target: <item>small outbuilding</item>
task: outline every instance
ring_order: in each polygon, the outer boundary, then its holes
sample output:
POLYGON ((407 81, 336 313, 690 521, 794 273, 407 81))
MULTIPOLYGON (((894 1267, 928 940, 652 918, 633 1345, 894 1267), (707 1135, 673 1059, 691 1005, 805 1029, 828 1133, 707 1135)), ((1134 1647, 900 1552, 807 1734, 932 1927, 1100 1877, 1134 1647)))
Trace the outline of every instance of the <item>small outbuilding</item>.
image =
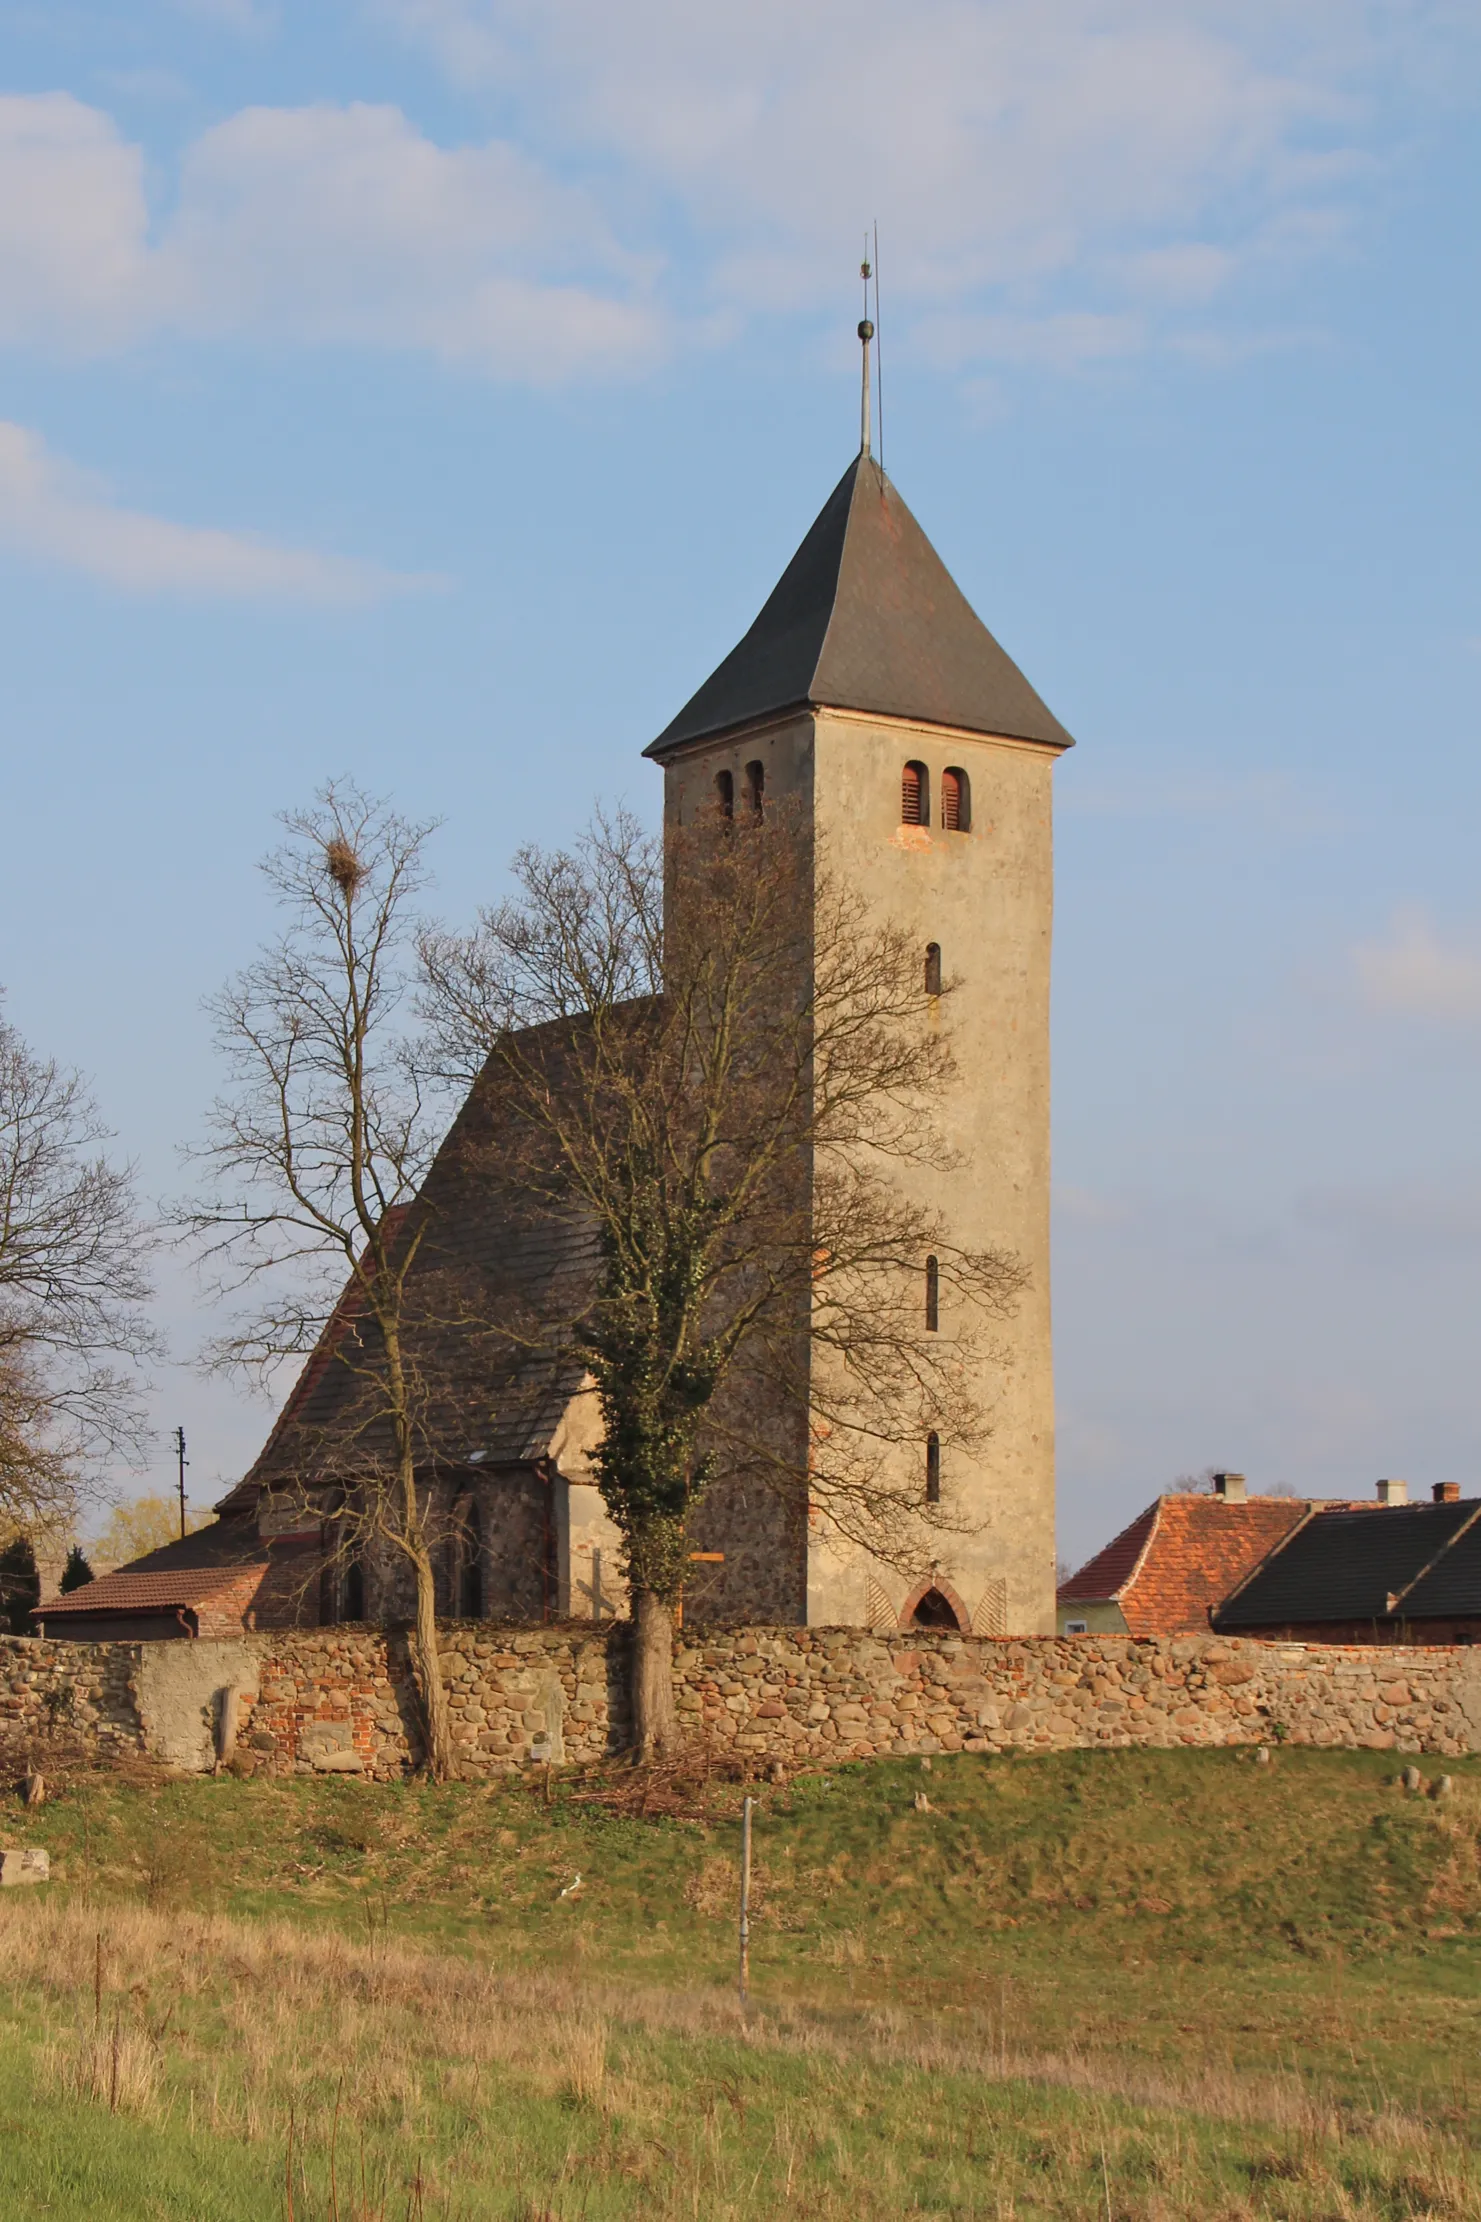
POLYGON ((319 1559, 317 1525, 308 1546, 291 1536, 262 1538, 256 1517, 225 1517, 65 1594, 45 1595, 32 1616, 37 1633, 55 1639, 97 1642, 238 1636, 257 1627, 281 1627, 318 1619, 319 1559))

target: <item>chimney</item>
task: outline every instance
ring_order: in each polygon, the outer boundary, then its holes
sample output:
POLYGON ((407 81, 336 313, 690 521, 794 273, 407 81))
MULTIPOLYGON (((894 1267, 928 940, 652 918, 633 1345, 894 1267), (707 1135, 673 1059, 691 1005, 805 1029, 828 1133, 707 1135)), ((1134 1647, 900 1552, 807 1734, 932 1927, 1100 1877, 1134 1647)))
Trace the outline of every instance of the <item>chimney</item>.
POLYGON ((1435 1503, 1451 1503, 1458 1502, 1460 1498, 1460 1487, 1458 1483, 1444 1482, 1434 1484, 1432 1488, 1432 1498, 1435 1503))
POLYGON ((1387 1506, 1402 1506, 1407 1504, 1407 1482, 1402 1479, 1379 1479, 1376 1484, 1376 1491, 1379 1504, 1387 1506))
POLYGON ((1246 1501, 1246 1477, 1241 1473, 1216 1473, 1212 1476, 1214 1493, 1226 1503, 1242 1503, 1246 1501))

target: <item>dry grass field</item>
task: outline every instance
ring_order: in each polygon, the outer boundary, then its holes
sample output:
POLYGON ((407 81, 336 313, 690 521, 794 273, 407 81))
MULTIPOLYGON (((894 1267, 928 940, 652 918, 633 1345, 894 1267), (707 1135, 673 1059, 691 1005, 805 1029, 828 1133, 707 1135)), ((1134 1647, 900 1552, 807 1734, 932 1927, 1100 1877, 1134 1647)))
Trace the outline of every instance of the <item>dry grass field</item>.
POLYGON ((57 1880, 0 1900, 0 2214, 206 2221, 368 2222, 382 2217, 814 2219, 861 2222, 897 2215, 1115 2221, 1405 2222, 1481 2215, 1481 1768, 1461 1762, 1448 1799, 1406 1795, 1388 1755, 1284 1751, 1261 1769, 1231 1753, 1108 1753, 853 1767, 760 1793, 753 2001, 743 2014, 732 1987, 737 1784, 657 1784, 644 1802, 620 1777, 457 1786, 77 1780, 37 1815, 12 1811, 5 1838, 47 1844, 57 1880))

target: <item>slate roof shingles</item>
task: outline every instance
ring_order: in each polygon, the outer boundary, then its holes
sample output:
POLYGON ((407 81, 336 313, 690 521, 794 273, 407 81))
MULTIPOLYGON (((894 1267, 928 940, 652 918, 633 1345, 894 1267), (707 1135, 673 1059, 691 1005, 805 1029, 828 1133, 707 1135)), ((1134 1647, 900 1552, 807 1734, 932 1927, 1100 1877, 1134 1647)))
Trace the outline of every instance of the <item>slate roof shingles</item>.
POLYGON ((970 606, 906 504, 873 458, 861 454, 849 465, 749 630, 645 753, 657 759, 689 742, 809 705, 850 709, 1068 748, 1073 740, 970 606))
MULTIPOLYGON (((415 1199, 403 1209, 397 1239, 420 1243, 408 1280, 406 1341, 428 1389, 420 1421, 429 1463, 458 1462, 477 1452, 481 1468, 526 1464, 544 1456, 586 1369, 559 1346, 591 1297, 600 1254, 596 1226, 574 1211, 564 1218, 533 1213, 501 1179, 502 1157, 488 1087, 482 1079, 475 1084, 442 1143, 415 1199), (498 1333, 499 1321, 520 1326, 520 1340, 498 1333), (523 1337, 533 1329, 537 1348, 523 1348, 523 1337)), ((371 1351, 360 1308, 347 1290, 254 1466, 224 1504, 246 1503, 262 1488, 351 1474, 357 1458, 385 1455, 390 1430, 369 1411, 374 1399, 355 1370, 358 1353, 371 1351)))
MULTIPOLYGON (((1400 1613, 1412 1617, 1429 1608, 1417 1590, 1412 1598, 1403 1595, 1427 1566, 1455 1540, 1481 1510, 1475 1500, 1394 1507, 1324 1507, 1234 1594, 1218 1614, 1217 1626, 1230 1630, 1372 1620, 1390 1617, 1390 1597, 1398 1597, 1400 1613)), ((1433 1596, 1442 1594, 1443 1560, 1422 1586, 1433 1596)), ((1481 1596, 1468 1607, 1447 1606, 1444 1610, 1481 1610, 1481 1596)))

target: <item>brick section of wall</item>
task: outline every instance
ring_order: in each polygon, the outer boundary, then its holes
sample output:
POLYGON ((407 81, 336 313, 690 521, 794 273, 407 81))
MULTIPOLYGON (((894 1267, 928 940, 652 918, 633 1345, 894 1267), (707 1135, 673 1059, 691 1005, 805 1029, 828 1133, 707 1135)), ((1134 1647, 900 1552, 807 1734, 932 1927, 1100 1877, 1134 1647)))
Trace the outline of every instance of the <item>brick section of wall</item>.
POLYGON ((135 1680, 139 1647, 131 1644, 83 1645, 46 1639, 0 1637, 0 1756, 18 1761, 48 1744, 60 1744, 103 1760, 138 1754, 145 1748, 135 1680))
MULTIPOLYGON (((628 1740, 626 1624, 598 1630, 573 1627, 495 1629, 484 1623, 454 1623, 440 1628, 443 1673, 448 1687, 454 1745, 466 1773, 490 1775, 543 1758, 585 1762, 624 1748, 628 1740)), ((268 1772, 357 1771, 383 1778, 410 1767, 417 1745, 417 1701, 405 1641, 374 1631, 328 1630, 252 1639, 259 1662, 259 1694, 242 1705, 239 1741, 249 1759, 268 1772)))
MULTIPOLYGON (((928 1632, 876 1637, 856 1630, 744 1629, 682 1637, 676 1655, 677 1702, 685 1730, 754 1763, 827 1764, 879 1755, 1132 1746, 1172 1747, 1272 1741, 1456 1755, 1481 1749, 1481 1652, 1471 1649, 1314 1646, 1249 1640, 1093 1638, 978 1639, 928 1632)), ((455 1741, 466 1773, 488 1776, 547 1757, 574 1764, 619 1753, 627 1745, 627 1625, 500 1629, 485 1623, 452 1623, 441 1630, 455 1741)), ((388 1778, 414 1763, 417 1711, 404 1640, 378 1631, 325 1630, 258 1634, 241 1647, 256 1669, 257 1697, 242 1699, 239 1748, 265 1773, 348 1770, 388 1778)), ((136 1698, 140 1644, 84 1645, 12 1638, 0 1642, 0 1747, 13 1753, 59 1729, 86 1743, 99 1759, 148 1748, 136 1698)))

